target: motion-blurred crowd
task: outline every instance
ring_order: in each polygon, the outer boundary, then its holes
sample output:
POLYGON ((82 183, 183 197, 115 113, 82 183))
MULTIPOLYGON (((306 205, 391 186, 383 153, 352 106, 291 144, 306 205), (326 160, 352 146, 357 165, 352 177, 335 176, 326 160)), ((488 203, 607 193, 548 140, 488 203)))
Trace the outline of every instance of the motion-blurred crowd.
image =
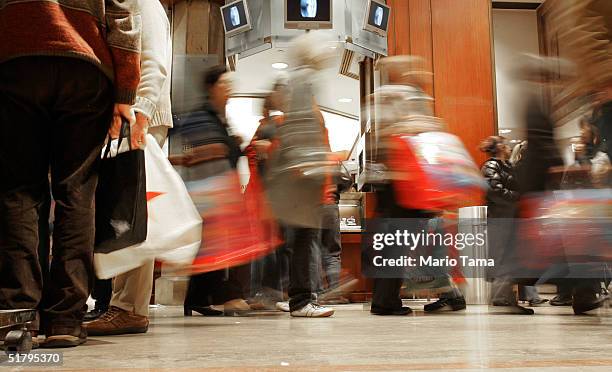
MULTIPOLYGON (((147 146, 147 134, 163 148, 169 133, 181 143, 171 148, 168 159, 183 179, 203 220, 200 252, 195 260, 184 305, 185 316, 245 315, 257 311, 284 311, 295 317, 327 317, 335 314, 330 305, 344 303, 354 279, 341 275, 339 207, 340 193, 351 188, 355 180, 340 167, 347 154, 331 152, 323 116, 317 104, 313 76, 325 67, 329 57, 317 34, 311 32, 294 41, 291 72, 275 80, 265 102, 261 123, 250 142, 234 135, 224 113, 232 91, 231 74, 225 66, 211 67, 200 82, 208 97, 197 108, 172 115, 170 100, 171 43, 169 21, 159 1, 85 0, 81 1, 3 1, 0 9, 0 309, 38 309, 40 318, 30 326, 35 335, 44 335, 43 347, 78 346, 89 336, 147 332, 155 259, 106 281, 94 278, 95 196, 102 150, 108 137, 121 136, 122 121, 131 123, 130 146, 137 151, 147 146), (257 226, 255 235, 225 237, 227 213, 242 213, 257 226), (221 175, 234 174, 241 156, 247 156, 251 179, 244 195, 221 175), (229 186, 213 198, 202 189, 225 182, 229 186), (86 301, 91 294, 96 300, 96 308, 87 313, 86 301), (236 211, 228 199, 237 198, 246 209, 236 211), (223 255, 234 257, 222 268, 217 264, 223 255), (51 213, 54 221, 51 240, 48 222, 51 213)), ((479 172, 458 138, 448 133, 442 120, 433 116, 432 99, 423 89, 425 74, 416 57, 400 56, 378 60, 381 84, 372 97, 379 107, 375 142, 376 153, 365 169, 366 184, 377 196, 377 217, 423 219, 431 229, 442 229, 444 219, 456 219, 457 208, 478 204, 485 195, 489 222, 489 253, 497 262, 492 278, 491 304, 496 308, 516 314, 534 314, 532 309, 518 305, 521 300, 532 306, 545 304, 533 285, 546 282, 558 284, 559 292, 550 305, 571 305, 576 315, 601 307, 607 299, 609 230, 611 170, 608 144, 612 118, 612 80, 597 87, 588 113, 580 122, 580 139, 573 144, 575 163, 566 166, 554 140, 555 122, 545 104, 533 97, 525 111, 526 140, 513 146, 502 136, 485 138, 480 149, 489 156, 479 172), (605 222, 591 228, 587 237, 603 235, 602 241, 584 240, 580 246, 590 246, 581 252, 570 243, 564 245, 538 233, 552 226, 556 231, 581 228, 595 217, 605 222), (420 150, 439 146, 435 155, 420 150), (538 241, 548 249, 538 252, 538 241), (512 289, 519 284, 518 298, 512 289)), ((466 309, 463 274, 449 269, 424 279, 415 275, 374 279, 371 314, 404 315, 413 311, 402 304, 401 287, 434 289, 439 299, 425 306, 425 312, 466 309)), ((519 73, 529 84, 551 84, 549 71, 554 61, 529 55, 519 73)))

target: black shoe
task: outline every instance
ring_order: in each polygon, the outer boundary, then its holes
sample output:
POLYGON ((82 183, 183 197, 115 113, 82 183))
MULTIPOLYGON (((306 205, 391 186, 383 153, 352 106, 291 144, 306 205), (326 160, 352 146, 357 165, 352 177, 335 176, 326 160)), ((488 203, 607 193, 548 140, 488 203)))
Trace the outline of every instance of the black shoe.
POLYGON ((412 309, 409 307, 402 307, 394 309, 387 309, 372 305, 370 310, 371 314, 376 315, 388 315, 403 316, 412 313, 412 309))
POLYGON ((530 307, 537 307, 542 305, 548 302, 548 300, 546 299, 539 298, 537 299, 536 299, 528 301, 530 307))
POLYGON ((608 300, 608 296, 598 296, 594 294, 588 294, 586 295, 581 295, 577 296, 575 295, 573 300, 572 307, 575 315, 579 315, 596 309, 602 307, 607 300, 608 300))
POLYGON ((558 295, 549 301, 551 302, 549 302, 551 306, 571 306, 573 301, 571 296, 562 295, 558 295))
POLYGON ((219 310, 216 310, 209 306, 195 306, 185 305, 184 308, 184 316, 192 316, 194 311, 204 316, 221 316, 225 313, 224 312, 219 310))
POLYGON ((458 311, 466 309, 466 303, 465 298, 461 297, 456 298, 440 298, 439 300, 424 306, 424 312, 432 312, 448 310, 454 311, 458 311))
POLYGON ((500 300, 502 301, 493 301, 492 306, 494 307, 490 308, 490 313, 503 314, 529 315, 533 315, 535 313, 533 309, 526 308, 521 306, 516 303, 512 303, 508 301, 500 300))
POLYGON ((92 321, 97 319, 107 311, 109 310, 94 308, 94 309, 88 312, 84 315, 83 321, 85 322, 92 321))

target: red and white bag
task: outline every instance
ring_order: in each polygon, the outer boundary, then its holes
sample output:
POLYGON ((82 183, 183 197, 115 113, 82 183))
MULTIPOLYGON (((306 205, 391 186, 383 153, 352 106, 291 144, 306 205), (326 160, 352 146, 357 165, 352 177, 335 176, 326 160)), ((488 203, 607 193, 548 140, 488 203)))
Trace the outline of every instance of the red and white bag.
POLYGON ((393 183, 397 201, 403 208, 439 211, 457 208, 464 205, 468 205, 481 198, 486 188, 486 184, 478 168, 458 137, 449 133, 438 131, 407 135, 391 135, 387 164, 393 175, 393 183))
POLYGON ((202 237, 202 220, 181 178, 170 163, 152 135, 147 135, 147 144, 145 148, 146 182, 148 217, 148 228, 146 240, 139 244, 106 254, 95 253, 94 262, 97 276, 102 279, 111 278, 140 266, 147 260, 156 259, 181 266, 191 264, 199 249, 202 237))

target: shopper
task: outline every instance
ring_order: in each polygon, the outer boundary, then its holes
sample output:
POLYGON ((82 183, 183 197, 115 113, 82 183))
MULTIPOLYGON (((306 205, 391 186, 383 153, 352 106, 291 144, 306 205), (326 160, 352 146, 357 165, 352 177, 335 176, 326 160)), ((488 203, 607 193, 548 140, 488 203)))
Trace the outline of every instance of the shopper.
MULTIPOLYGON (((536 195, 560 189, 562 179, 556 175, 555 169, 564 169, 564 162, 555 141, 554 130, 554 123, 547 107, 543 105, 538 97, 531 97, 528 101, 526 112, 527 141, 528 145, 519 174, 520 191, 522 196, 536 195)), ((554 264, 559 273, 573 272, 572 277, 553 277, 548 281, 572 287, 572 306, 575 314, 581 314, 603 306, 608 297, 601 295, 601 285, 597 275, 604 272, 604 265, 599 263, 574 265, 570 257, 559 257, 554 264)), ((530 83, 540 85, 549 83, 542 80, 542 76, 555 76, 553 71, 557 71, 560 61, 556 59, 533 56, 526 56, 524 65, 522 69, 523 78, 530 83)))
MULTIPOLYGON (((539 306, 549 301, 540 297, 536 287, 534 286, 529 286, 519 285, 518 292, 519 296, 519 301, 528 302, 530 306, 539 306)), ((522 160, 526 150, 527 146, 527 141, 522 141, 514 146, 509 157, 508 162, 512 169, 515 175, 519 173, 518 169, 519 169, 522 164, 522 160)))
MULTIPOLYGON (((382 164, 388 171, 383 178, 367 176, 369 182, 375 186, 377 203, 377 214, 380 218, 391 219, 386 231, 405 229, 416 231, 434 229, 437 233, 442 212, 438 210, 405 207, 398 199, 402 192, 398 187, 398 181, 406 181, 406 175, 394 167, 393 156, 398 156, 390 142, 396 135, 414 135, 419 133, 444 130, 442 123, 434 117, 431 105, 433 99, 423 91, 423 77, 428 73, 419 68, 420 58, 411 56, 394 56, 379 61, 384 84, 375 92, 381 113, 378 122, 378 137, 376 162, 382 164), (410 221, 407 227, 405 221, 410 221)), ((378 277, 374 279, 371 313, 377 315, 408 315, 413 310, 403 305, 400 294, 405 278, 410 278, 411 285, 417 284, 417 278, 424 276, 422 271, 426 271, 430 268, 410 268, 396 277, 378 277)), ((452 288, 442 293, 439 300, 426 306, 427 311, 439 311, 444 309, 461 310, 465 308, 465 300, 447 271, 434 269, 429 271, 433 280, 429 283, 437 289, 441 287, 452 288)), ((412 247, 416 253, 423 247, 412 247)), ((380 272, 380 276, 391 275, 380 272)), ((410 253, 401 251, 402 255, 410 253)))
MULTIPOLYGON (((170 26, 163 4, 156 0, 141 2, 142 27, 141 78, 137 91, 136 102, 133 106, 136 117, 136 122, 132 129, 137 134, 133 137, 137 142, 134 147, 145 142, 144 136, 147 132, 153 136, 161 148, 165 144, 168 130, 172 125, 170 98, 172 52, 170 26)), ((118 276, 112 280, 112 299, 110 292, 105 311, 99 319, 85 324, 89 335, 113 335, 131 333, 145 333, 148 328, 149 303, 153 287, 154 260, 150 259, 138 268, 118 276)), ((98 305, 101 299, 96 298, 96 309, 102 309, 98 305)))
POLYGON ((254 310, 271 310, 276 308, 276 303, 283 301, 287 291, 289 274, 289 253, 287 247, 287 235, 284 226, 275 219, 269 208, 265 195, 265 187, 263 181, 265 177, 267 168, 267 161, 276 138, 277 128, 283 124, 283 116, 281 112, 285 111, 287 81, 284 76, 280 76, 275 83, 271 93, 265 98, 262 112, 263 116, 250 144, 244 149, 249 162, 250 179, 245 193, 258 203, 255 207, 258 218, 263 223, 267 239, 274 243, 283 241, 282 245, 275 251, 263 258, 252 262, 251 267, 251 297, 248 302, 254 310))
POLYGON ((333 315, 335 310, 321 306, 317 302, 317 280, 313 275, 319 272, 314 265, 318 264, 315 259, 317 253, 321 221, 323 190, 329 172, 325 166, 327 162, 326 139, 321 124, 314 94, 313 84, 315 74, 323 69, 331 56, 329 49, 324 47, 326 41, 321 39, 316 33, 309 33, 295 39, 291 52, 292 62, 295 66, 290 73, 288 92, 287 110, 283 124, 277 131, 278 145, 270 155, 268 172, 265 179, 268 198, 273 212, 280 221, 285 224, 292 243, 287 245, 290 252, 290 267, 289 306, 292 317, 327 317, 333 315))
MULTIPOLYGON (((490 158, 482 165, 481 171, 489 186, 486 196, 487 205, 488 233, 489 250, 497 265, 501 267, 511 265, 509 256, 513 253, 513 244, 516 232, 515 219, 517 212, 516 204, 519 198, 517 178, 512 165, 509 161, 511 149, 506 138, 499 136, 490 136, 481 143, 480 150, 486 153, 490 158)), ((491 301, 493 305, 507 307, 510 313, 533 314, 533 310, 519 306, 516 295, 512 288, 515 283, 511 278, 500 274, 494 278, 491 290, 491 301)), ((498 275, 502 269, 495 269, 498 275)))
MULTIPOLYGON (((182 144, 181 149, 182 153, 177 155, 171 154, 171 162, 173 157, 188 156, 198 158, 197 164, 188 167, 186 171, 182 173, 186 183, 193 181, 205 181, 237 167, 238 160, 242 154, 239 138, 229 134, 229 128, 225 118, 226 105, 231 91, 231 78, 225 66, 214 66, 205 73, 203 85, 207 94, 207 100, 200 110, 177 116, 175 122, 176 126, 172 134, 182 144)), ((237 315, 248 314, 250 307, 243 298, 243 287, 236 277, 238 268, 234 268, 227 270, 220 270, 194 275, 190 279, 184 306, 184 312, 185 316, 191 316, 194 311, 207 316, 224 315, 237 315), (223 305, 223 311, 215 309, 212 305, 223 305)), ((205 250, 208 236, 204 235, 202 244, 205 250)))
POLYGON ((86 333, 81 325, 93 277, 94 213, 94 196, 97 180, 96 170, 102 147, 111 123, 117 128, 123 119, 133 121, 131 110, 140 76, 140 17, 136 0, 84 0, 79 2, 55 1, 25 1, 5 0, 0 10, 0 141, 0 309, 41 308, 41 332, 46 335, 45 347, 65 347, 79 345, 86 341, 86 333), (50 167, 52 191, 56 204, 53 238, 53 257, 50 267, 49 281, 43 282, 37 253, 39 208, 49 193, 48 176, 50 167))

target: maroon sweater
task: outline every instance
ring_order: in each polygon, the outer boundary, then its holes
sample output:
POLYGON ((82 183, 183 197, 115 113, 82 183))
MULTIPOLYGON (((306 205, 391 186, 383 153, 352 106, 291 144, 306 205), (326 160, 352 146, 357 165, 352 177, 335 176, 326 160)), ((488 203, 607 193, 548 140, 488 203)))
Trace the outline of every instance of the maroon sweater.
POLYGON ((115 102, 119 103, 134 104, 137 88, 140 78, 140 18, 136 0, 5 0, 0 9, 0 63, 22 56, 63 56, 83 59, 96 65, 115 83, 115 102))

